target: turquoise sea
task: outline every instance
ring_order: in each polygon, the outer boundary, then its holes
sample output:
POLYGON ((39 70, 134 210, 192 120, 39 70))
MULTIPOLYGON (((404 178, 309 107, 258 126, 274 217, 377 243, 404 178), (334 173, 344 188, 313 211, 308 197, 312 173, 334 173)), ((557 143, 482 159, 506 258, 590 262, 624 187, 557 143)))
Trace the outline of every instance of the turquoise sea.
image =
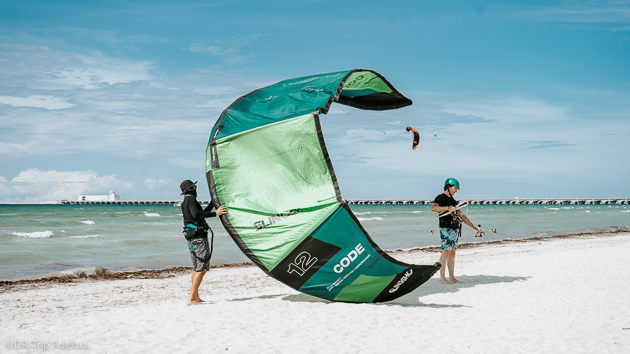
MULTIPOLYGON (((178 266, 190 266, 190 259, 182 233, 181 209, 177 206, 109 205, 0 205, 0 280, 15 280, 41 276, 61 271, 71 274, 94 272, 98 268, 116 271, 147 269, 160 269, 178 266)), ((474 224, 481 224, 484 230, 497 229, 497 233, 487 233, 481 238, 476 238, 472 230, 465 225, 461 242, 478 242, 587 232, 592 233, 609 231, 630 230, 630 205, 473 205, 463 209, 474 224)), ((430 213, 428 205, 352 205, 351 208, 375 242, 384 250, 410 249, 418 247, 435 246, 440 244, 436 213, 430 213)), ((212 264, 248 262, 215 217, 208 220, 215 234, 212 264)))

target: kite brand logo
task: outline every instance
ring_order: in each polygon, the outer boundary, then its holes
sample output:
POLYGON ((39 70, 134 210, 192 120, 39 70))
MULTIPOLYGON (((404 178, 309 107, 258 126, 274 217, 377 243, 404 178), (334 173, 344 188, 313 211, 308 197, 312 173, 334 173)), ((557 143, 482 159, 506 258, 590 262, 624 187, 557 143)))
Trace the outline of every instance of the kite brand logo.
POLYGON ((359 255, 363 253, 365 250, 363 246, 362 246, 360 242, 355 248, 348 253, 344 258, 342 258, 340 262, 333 267, 334 272, 337 273, 341 273, 345 270, 344 269, 351 265, 353 261, 357 259, 359 255))
POLYGON ((273 216, 269 216, 267 219, 258 221, 253 224, 254 228, 255 226, 257 232, 263 228, 273 225, 282 220, 292 215, 294 215, 300 212, 300 211, 299 207, 298 209, 292 209, 288 211, 290 212, 284 213, 280 213, 273 216))
POLYGON ((389 293, 394 293, 410 278, 413 273, 412 269, 409 269, 404 275, 389 291, 389 293))

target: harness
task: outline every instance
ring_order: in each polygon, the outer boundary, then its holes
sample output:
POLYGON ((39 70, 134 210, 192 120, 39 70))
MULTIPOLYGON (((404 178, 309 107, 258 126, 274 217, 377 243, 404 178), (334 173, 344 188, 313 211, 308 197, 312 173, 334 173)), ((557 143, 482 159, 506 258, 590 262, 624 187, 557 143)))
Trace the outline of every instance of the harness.
POLYGON ((204 224, 200 224, 195 222, 189 222, 185 224, 183 232, 186 240, 191 241, 190 248, 191 253, 201 262, 208 262, 211 258, 213 250, 214 233, 207 223, 204 220, 204 224), (211 236, 210 251, 207 256, 208 257, 203 258, 199 257, 194 250, 192 243, 194 239, 207 238, 208 234, 210 230, 211 236))
POLYGON ((204 221, 203 223, 193 222, 189 222, 185 223, 185 225, 183 229, 184 237, 189 241, 196 238, 200 238, 207 237, 208 230, 212 231, 211 230, 208 224, 204 221))
MULTIPOLYGON (((452 229, 457 230, 461 238, 462 221, 456 211, 451 214, 450 211, 447 215, 439 216, 447 212, 439 213, 438 212, 439 224, 440 229, 443 227, 452 229), (447 220, 450 216, 451 220, 447 220)), ((452 195, 447 195, 445 191, 445 193, 443 193, 452 199, 452 195)))
POLYGON ((445 227, 457 230, 457 229, 461 230, 462 226, 462 222, 458 215, 448 215, 440 218, 441 219, 448 217, 451 217, 452 219, 451 221, 445 220, 439 220, 439 226, 441 227, 445 227))

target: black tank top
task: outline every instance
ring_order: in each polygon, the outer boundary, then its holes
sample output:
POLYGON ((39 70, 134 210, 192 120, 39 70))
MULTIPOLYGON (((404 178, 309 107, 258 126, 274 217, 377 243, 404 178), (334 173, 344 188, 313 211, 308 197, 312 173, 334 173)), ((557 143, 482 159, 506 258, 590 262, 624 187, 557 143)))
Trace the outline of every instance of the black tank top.
MULTIPOLYGON (((439 218, 439 227, 444 228, 459 229, 460 225, 460 221, 455 214, 448 214, 439 218)), ((434 202, 440 206, 444 207, 451 206, 457 206, 458 203, 452 196, 450 197, 444 193, 442 193, 435 198, 434 202)))

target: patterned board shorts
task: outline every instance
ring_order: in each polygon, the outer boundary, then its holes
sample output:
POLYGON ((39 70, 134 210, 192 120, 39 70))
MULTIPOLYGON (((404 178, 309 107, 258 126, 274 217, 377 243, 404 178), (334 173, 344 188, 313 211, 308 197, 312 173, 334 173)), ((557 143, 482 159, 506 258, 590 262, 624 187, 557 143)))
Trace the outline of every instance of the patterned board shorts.
POLYGON ((458 230, 449 228, 441 228, 440 231, 441 242, 441 246, 443 250, 451 250, 458 247, 458 241, 459 235, 458 230))
POLYGON ((208 239, 206 238, 196 238, 188 241, 188 247, 190 254, 193 266, 193 271, 198 272, 202 272, 205 268, 205 270, 209 270, 210 266, 210 259, 208 239))

